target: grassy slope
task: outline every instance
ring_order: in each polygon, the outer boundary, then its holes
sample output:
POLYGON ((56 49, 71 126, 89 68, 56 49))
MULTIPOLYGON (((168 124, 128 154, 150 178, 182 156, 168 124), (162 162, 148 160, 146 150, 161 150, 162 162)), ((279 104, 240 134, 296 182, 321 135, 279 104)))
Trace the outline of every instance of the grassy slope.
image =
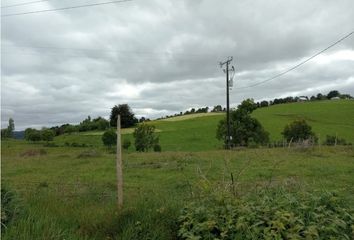
MULTIPOLYGON (((313 131, 320 137, 320 141, 323 142, 326 135, 336 135, 350 142, 354 143, 354 101, 348 100, 343 100, 339 101, 324 101, 300 103, 283 104, 257 109, 253 114, 263 125, 270 134, 271 140, 282 140, 281 133, 285 125, 298 118, 305 118, 313 128, 313 131)), ((163 151, 200 151, 221 149, 222 145, 215 137, 217 124, 225 115, 221 113, 211 113, 207 114, 194 114, 162 120, 149 122, 155 125, 159 132, 161 146, 163 151)), ((84 133, 68 135, 64 135, 57 138, 56 142, 60 144, 67 142, 87 143, 96 146, 102 146, 101 136, 102 132, 92 132, 90 133, 84 133)), ((129 138, 133 144, 132 129, 123 130, 123 139, 129 138)), ((130 151, 134 151, 132 146, 130 151)))
POLYGON ((313 130, 323 141, 326 135, 336 135, 347 140, 348 141, 354 143, 354 100, 341 100, 335 101, 323 101, 309 102, 285 104, 276 105, 266 108, 257 109, 253 114, 256 118, 260 120, 266 130, 270 132, 271 139, 276 140, 281 139, 281 132, 286 124, 296 119, 301 118, 305 119, 313 128, 313 130))

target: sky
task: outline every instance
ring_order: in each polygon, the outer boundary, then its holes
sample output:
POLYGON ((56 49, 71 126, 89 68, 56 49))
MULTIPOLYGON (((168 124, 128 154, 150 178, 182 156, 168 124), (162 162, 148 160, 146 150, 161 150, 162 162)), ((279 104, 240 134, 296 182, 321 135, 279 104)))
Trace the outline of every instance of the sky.
POLYGON ((119 104, 128 103, 137 117, 155 118, 205 106, 226 105, 226 77, 219 64, 232 55, 235 72, 230 98, 232 108, 245 99, 266 100, 281 97, 305 95, 309 96, 334 90, 354 95, 354 34, 314 59, 281 77, 254 87, 246 87, 281 73, 330 45, 354 30, 354 1, 307 0, 241 1, 227 0, 223 1, 209 0, 135 0, 97 6, 10 16, 3 15, 107 2, 109 0, 48 0, 12 7, 7 6, 19 3, 34 2, 29 0, 3 0, 1 11, 1 109, 1 128, 7 127, 9 117, 14 119, 16 130, 22 130, 28 127, 38 128, 55 126, 67 123, 77 124, 89 115, 93 118, 100 116, 108 118, 112 107, 119 104))

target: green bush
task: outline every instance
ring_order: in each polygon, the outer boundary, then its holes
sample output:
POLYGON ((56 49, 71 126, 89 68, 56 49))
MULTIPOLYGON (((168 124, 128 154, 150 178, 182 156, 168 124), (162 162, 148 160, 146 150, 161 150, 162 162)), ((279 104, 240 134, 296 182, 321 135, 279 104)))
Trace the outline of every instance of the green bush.
POLYGON ((142 152, 146 152, 148 151, 156 145, 158 144, 159 140, 159 139, 155 134, 155 126, 150 125, 143 123, 142 122, 135 130, 133 134, 133 135, 135 139, 135 146, 137 151, 142 152))
POLYGON ((184 208, 182 214, 179 219, 179 237, 182 239, 289 239, 351 239, 354 235, 354 222, 353 209, 346 207, 344 203, 339 200, 338 196, 332 193, 324 193, 317 196, 309 194, 302 195, 280 191, 265 191, 252 197, 245 197, 240 199, 221 197, 217 196, 204 199, 190 204, 184 208))
POLYGON ((347 144, 345 139, 339 138, 336 136, 327 135, 324 144, 329 146, 340 145, 345 145, 347 144))
POLYGON ((107 131, 102 135, 102 140, 104 145, 109 147, 109 148, 113 146, 113 145, 117 145, 117 136, 116 132, 112 129, 111 129, 107 131))
MULTIPOLYGON (((251 145, 253 145, 252 148, 255 144, 259 145, 268 143, 269 139, 269 133, 265 131, 263 127, 259 121, 251 116, 251 113, 256 109, 256 105, 252 99, 247 99, 240 104, 235 111, 230 111, 230 127, 231 145, 236 146, 249 146, 249 140, 252 140, 251 145)), ((218 124, 216 134, 216 139, 225 141, 224 142, 227 148, 227 122, 226 118, 221 120, 218 124)))
POLYGON ((1 189, 1 224, 2 228, 7 226, 19 213, 18 201, 16 199, 15 194, 2 186, 1 189))
POLYGON ((155 144, 153 148, 154 152, 161 152, 162 149, 161 148, 160 144, 155 144))
POLYGON ((131 141, 128 139, 124 139, 122 146, 124 150, 125 148, 125 150, 129 149, 129 148, 131 145, 131 141))
POLYGON ((282 134, 287 141, 291 141, 295 142, 304 140, 313 139, 316 141, 316 136, 312 131, 312 126, 308 125, 306 121, 302 119, 298 120, 296 120, 289 124, 285 126, 284 130, 283 130, 282 134))

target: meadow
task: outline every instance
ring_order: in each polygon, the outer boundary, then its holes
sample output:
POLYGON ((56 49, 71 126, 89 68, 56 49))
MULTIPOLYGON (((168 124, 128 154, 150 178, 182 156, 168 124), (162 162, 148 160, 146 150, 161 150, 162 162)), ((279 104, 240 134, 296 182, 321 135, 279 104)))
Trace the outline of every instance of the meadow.
MULTIPOLYGON (((100 132, 83 133, 59 136, 54 141, 57 147, 47 147, 44 142, 32 143, 19 140, 6 140, 1 142, 2 186, 14 192, 15 214, 11 223, 2 229, 2 239, 165 239, 178 239, 178 220, 182 209, 188 204, 199 199, 207 199, 209 194, 231 188, 236 197, 241 197, 262 189, 283 187, 290 192, 309 192, 315 194, 323 192, 333 192, 349 206, 354 208, 354 146, 325 146, 321 145, 309 148, 270 148, 240 149, 228 151, 222 149, 222 144, 215 139, 216 124, 224 116, 221 114, 205 115, 175 120, 171 119, 152 122, 159 131, 162 152, 136 153, 133 146, 123 152, 124 174, 124 209, 117 209, 116 197, 115 152, 103 146, 100 132), (68 146, 73 142, 86 145, 78 147, 68 146)), ((334 102, 326 101, 326 107, 338 104, 333 110, 337 114, 321 119, 326 113, 324 109, 315 111, 322 103, 308 103, 280 105, 259 109, 254 114, 271 134, 272 139, 280 139, 281 127, 291 119, 300 116, 305 117, 320 135, 336 133, 349 141, 354 142, 354 124, 349 121, 354 118, 353 102, 347 101, 334 102), (277 124, 270 124, 272 118, 277 124)), ((122 137, 132 139, 131 130, 125 130, 122 137)))

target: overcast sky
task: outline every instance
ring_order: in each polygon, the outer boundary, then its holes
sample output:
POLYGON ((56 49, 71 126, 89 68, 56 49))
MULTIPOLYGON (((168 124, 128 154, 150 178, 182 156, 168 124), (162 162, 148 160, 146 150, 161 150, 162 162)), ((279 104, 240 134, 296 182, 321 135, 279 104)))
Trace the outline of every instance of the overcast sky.
MULTIPOLYGON (((333 89, 354 95, 354 34, 320 56, 297 69, 277 79, 255 87, 238 89, 271 77, 293 66, 333 43, 354 30, 354 0, 333 1, 327 0, 258 1, 174 0, 135 0, 113 4, 51 12, 5 17, 1 18, 1 126, 6 128, 9 117, 14 118, 16 130, 22 130, 28 127, 47 127, 69 123, 78 123, 89 115, 93 117, 102 116, 108 118, 112 107, 117 104, 128 103, 138 117, 143 116, 153 118, 186 110, 192 107, 214 106, 218 104, 225 105, 225 76, 218 63, 233 55, 236 72, 230 98, 233 107, 245 98, 264 99, 303 95, 311 96, 320 92, 325 93, 333 89)), ((108 1, 104 0, 49 0, 38 3, 2 9, 2 14, 8 14, 66 7, 108 1)), ((26 2, 31 0, 3 0, 2 6, 26 2)))

